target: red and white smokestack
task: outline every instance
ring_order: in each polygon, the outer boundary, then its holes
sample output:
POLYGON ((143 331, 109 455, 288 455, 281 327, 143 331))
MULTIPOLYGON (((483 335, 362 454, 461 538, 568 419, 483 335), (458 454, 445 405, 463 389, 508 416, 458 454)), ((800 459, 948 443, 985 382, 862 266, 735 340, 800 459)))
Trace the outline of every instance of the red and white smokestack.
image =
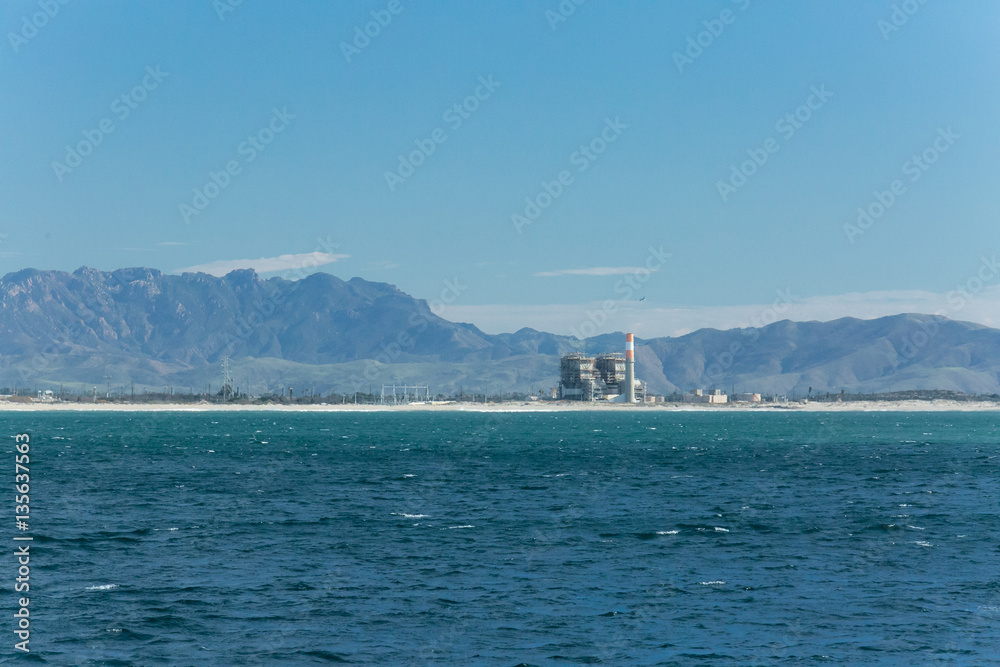
POLYGON ((635 403, 635 384, 634 361, 634 338, 632 333, 627 333, 626 337, 625 366, 626 402, 635 403))

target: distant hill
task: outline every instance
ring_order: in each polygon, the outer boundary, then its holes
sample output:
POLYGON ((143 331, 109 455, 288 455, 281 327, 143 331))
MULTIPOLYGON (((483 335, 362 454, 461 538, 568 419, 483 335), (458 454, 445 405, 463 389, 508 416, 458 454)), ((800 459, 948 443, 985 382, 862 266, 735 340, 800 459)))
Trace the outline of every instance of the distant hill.
MULTIPOLYGON (((115 387, 202 389, 221 383, 221 358, 231 356, 234 380, 256 392, 290 386, 324 392, 378 389, 385 382, 430 384, 433 392, 470 391, 527 391, 556 386, 560 355, 572 350, 598 352, 622 350, 622 334, 606 334, 583 341, 528 329, 492 336, 469 324, 455 323, 436 316, 425 301, 412 298, 390 285, 317 273, 296 282, 273 277, 264 281, 252 270, 235 271, 222 278, 201 274, 168 275, 154 269, 134 268, 108 272, 82 268, 72 273, 26 269, 0 278, 0 385, 47 388, 67 383, 72 391, 109 382, 115 387)), ((760 329, 701 330, 682 337, 637 340, 637 373, 656 394, 702 387, 805 395, 811 386, 814 392, 874 392, 933 389, 1000 394, 1000 330, 928 315, 901 315, 873 320, 846 318, 830 322, 778 322, 760 329)))
POLYGON ((294 282, 275 277, 264 281, 252 270, 235 271, 220 279, 203 273, 169 275, 153 269, 129 268, 107 273, 83 267, 72 273, 26 269, 0 278, 0 385, 80 383, 104 387, 107 372, 113 385, 200 387, 220 383, 220 359, 231 356, 236 382, 250 381, 257 388, 297 385, 324 389, 353 390, 396 379, 434 383, 444 391, 461 384, 492 379, 499 385, 549 375, 558 370, 558 356, 577 343, 568 338, 529 330, 491 337, 472 325, 449 322, 432 313, 426 301, 414 299, 392 286, 355 278, 346 282, 322 272, 294 282), (522 371, 499 374, 494 362, 526 356, 510 365, 522 371), (409 373, 404 370, 415 364, 438 364, 439 371, 423 366, 409 373))
POLYGON ((886 392, 919 389, 936 389, 988 394, 1000 393, 1000 330, 937 316, 906 314, 870 320, 844 318, 828 322, 778 322, 760 329, 702 330, 677 338, 662 338, 645 341, 641 356, 655 372, 661 369, 668 390, 685 390, 695 386, 731 390, 806 395, 810 386, 816 392, 886 392))

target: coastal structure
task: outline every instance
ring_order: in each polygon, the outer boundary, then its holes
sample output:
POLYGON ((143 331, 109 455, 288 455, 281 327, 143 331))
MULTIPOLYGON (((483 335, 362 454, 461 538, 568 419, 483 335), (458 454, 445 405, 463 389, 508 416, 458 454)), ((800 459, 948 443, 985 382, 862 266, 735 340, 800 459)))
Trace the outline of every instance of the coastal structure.
POLYGON ((728 397, 722 390, 708 390, 707 392, 700 389, 696 389, 687 394, 683 397, 684 402, 695 403, 723 404, 728 402, 728 397))
POLYGON ((562 357, 560 364, 560 380, 557 397, 563 399, 586 401, 593 401, 597 390, 595 358, 579 353, 572 353, 562 357))
POLYGON ((607 353, 591 356, 580 353, 573 353, 563 356, 560 363, 560 382, 557 395, 561 400, 591 401, 604 400, 629 403, 642 402, 645 397, 645 384, 635 379, 634 362, 634 337, 630 332, 626 337, 626 346, 625 353, 607 353))

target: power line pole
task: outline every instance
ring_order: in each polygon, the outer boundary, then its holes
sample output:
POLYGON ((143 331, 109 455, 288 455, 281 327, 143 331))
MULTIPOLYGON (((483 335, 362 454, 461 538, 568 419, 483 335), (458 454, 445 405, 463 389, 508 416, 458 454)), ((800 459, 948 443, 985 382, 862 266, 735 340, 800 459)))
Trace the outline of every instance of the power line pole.
POLYGON ((229 359, 229 355, 225 355, 222 361, 223 383, 224 381, 223 391, 223 399, 227 401, 232 392, 232 386, 233 380, 230 372, 229 359))
POLYGON ((106 355, 104 367, 105 373, 104 377, 106 382, 106 398, 110 399, 111 391, 111 380, 110 363, 110 359, 106 355))

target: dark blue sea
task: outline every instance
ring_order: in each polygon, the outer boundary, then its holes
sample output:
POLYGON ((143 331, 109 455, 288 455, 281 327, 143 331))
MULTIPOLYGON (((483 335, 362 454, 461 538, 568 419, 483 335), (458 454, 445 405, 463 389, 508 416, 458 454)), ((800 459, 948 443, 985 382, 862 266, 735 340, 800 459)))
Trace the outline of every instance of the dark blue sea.
MULTIPOLYGON (((31 654, 14 651, 16 559, 13 496, 8 496, 7 557, 0 560, 7 588, 0 661, 63 665, 539 665, 1000 664, 1000 416, 991 413, 635 412, 498 413, 291 413, 287 412, 3 413, 0 420, 7 434, 31 433, 31 654)), ((14 484, 13 437, 5 448, 10 486, 14 484)))

